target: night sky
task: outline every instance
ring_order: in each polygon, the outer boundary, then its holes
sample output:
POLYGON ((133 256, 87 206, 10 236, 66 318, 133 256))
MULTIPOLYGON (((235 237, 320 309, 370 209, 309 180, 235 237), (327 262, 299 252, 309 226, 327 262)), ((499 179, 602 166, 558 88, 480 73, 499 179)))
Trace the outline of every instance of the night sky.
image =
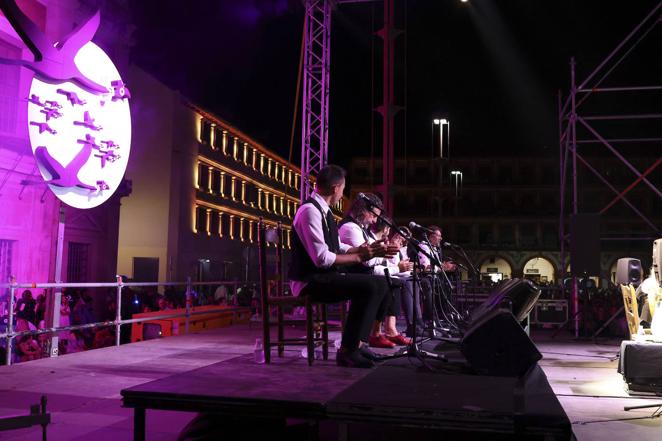
MULTIPOLYGON (((396 51, 399 104, 407 103, 406 126, 399 124, 396 154, 431 155, 431 118, 441 116, 451 119, 451 148, 455 155, 556 155, 558 150, 557 91, 569 89, 569 57, 576 56, 578 77, 581 81, 657 4, 657 0, 632 0, 625 2, 607 2, 599 0, 474 0, 468 4, 455 0, 411 0, 398 2, 398 19, 402 28, 406 24, 406 39, 401 37, 396 51)), ((143 0, 131 3, 135 31, 132 60, 199 105, 223 117, 281 155, 288 157, 303 17, 302 2, 283 0, 200 0, 182 5, 181 1, 143 0)), ((352 156, 370 156, 372 142, 376 156, 380 157, 380 118, 370 110, 381 100, 381 40, 370 35, 382 25, 382 2, 339 5, 332 24, 330 160, 346 166, 352 156)), ((659 23, 603 84, 607 86, 660 84, 662 29, 659 23)), ((588 103, 586 113, 611 111, 644 113, 660 103, 660 94, 628 99, 588 103)), ((633 135, 640 127, 611 125, 612 135, 633 135)), ((293 159, 297 165, 300 160, 300 118, 298 114, 293 159)))

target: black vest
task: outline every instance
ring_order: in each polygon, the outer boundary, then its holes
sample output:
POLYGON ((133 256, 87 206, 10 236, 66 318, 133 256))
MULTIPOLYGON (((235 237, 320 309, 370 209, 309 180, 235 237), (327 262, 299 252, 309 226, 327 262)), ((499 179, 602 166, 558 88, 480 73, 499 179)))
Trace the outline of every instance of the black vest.
MULTIPOLYGON (((295 234, 292 235, 292 246, 290 267, 288 276, 291 280, 304 281, 308 281, 312 275, 338 271, 335 266, 328 268, 318 268, 313 262, 305 248, 297 230, 293 229, 295 234)), ((322 217, 322 228, 325 242, 331 252, 338 253, 340 249, 339 244, 338 230, 330 208, 328 212, 329 216, 325 215, 319 203, 312 198, 308 198, 299 208, 300 209, 306 204, 311 204, 316 207, 322 217)))

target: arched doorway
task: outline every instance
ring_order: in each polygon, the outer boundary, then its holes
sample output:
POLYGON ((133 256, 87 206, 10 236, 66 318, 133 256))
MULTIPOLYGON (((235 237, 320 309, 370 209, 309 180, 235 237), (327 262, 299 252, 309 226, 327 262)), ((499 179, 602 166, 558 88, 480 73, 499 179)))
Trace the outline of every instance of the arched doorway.
POLYGON ((524 264, 523 271, 523 276, 537 283, 554 283, 556 280, 556 276, 554 266, 548 259, 538 256, 529 260, 524 264))
POLYGON ((488 278, 495 282, 506 279, 512 278, 512 267, 508 261, 501 257, 497 256, 493 256, 484 260, 480 267, 481 278, 488 278))

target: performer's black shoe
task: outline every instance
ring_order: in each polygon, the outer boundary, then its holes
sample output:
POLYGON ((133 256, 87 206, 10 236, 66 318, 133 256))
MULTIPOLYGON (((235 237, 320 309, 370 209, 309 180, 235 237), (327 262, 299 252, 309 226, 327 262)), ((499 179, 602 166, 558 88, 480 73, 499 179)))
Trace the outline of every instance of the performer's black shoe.
POLYGON ((381 355, 372 351, 366 344, 365 346, 361 346, 358 350, 363 357, 374 362, 377 362, 382 361, 387 357, 382 355, 381 355))
POLYGON ((360 350, 349 351, 341 347, 337 352, 336 357, 336 362, 337 366, 345 367, 362 368, 371 368, 375 366, 375 363, 371 360, 363 356, 360 350))

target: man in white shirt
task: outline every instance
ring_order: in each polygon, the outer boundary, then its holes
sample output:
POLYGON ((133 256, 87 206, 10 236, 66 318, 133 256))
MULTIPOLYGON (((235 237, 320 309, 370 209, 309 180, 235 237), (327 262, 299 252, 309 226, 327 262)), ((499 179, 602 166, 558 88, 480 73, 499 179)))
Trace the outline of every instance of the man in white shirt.
POLYGON ((340 243, 336 224, 330 206, 335 205, 342 197, 345 185, 345 171, 338 166, 326 165, 317 176, 317 190, 298 209, 293 221, 292 256, 289 274, 291 288, 294 295, 308 295, 314 301, 331 303, 346 300, 351 300, 350 308, 343 332, 341 345, 336 357, 336 363, 340 366, 367 368, 374 366, 374 361, 368 358, 372 352, 363 350, 359 346, 360 341, 367 338, 371 324, 386 291, 386 282, 384 278, 366 274, 349 274, 338 271, 345 265, 359 264, 375 257, 387 255, 388 249, 383 243, 353 247, 340 243))

